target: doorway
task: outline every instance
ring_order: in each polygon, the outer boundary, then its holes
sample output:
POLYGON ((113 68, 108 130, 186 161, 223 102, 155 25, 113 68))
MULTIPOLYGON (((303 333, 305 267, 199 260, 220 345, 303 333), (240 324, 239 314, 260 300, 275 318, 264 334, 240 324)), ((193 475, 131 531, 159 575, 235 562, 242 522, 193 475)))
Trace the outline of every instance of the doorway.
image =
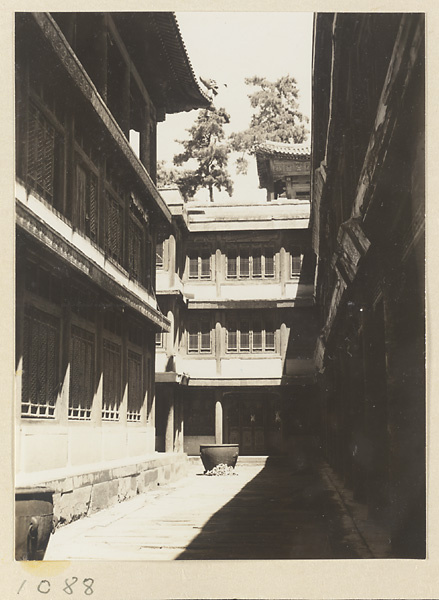
POLYGON ((225 436, 227 443, 240 444, 240 455, 264 455, 274 452, 281 444, 282 430, 281 426, 279 404, 279 397, 274 394, 250 393, 235 393, 225 394, 225 436))

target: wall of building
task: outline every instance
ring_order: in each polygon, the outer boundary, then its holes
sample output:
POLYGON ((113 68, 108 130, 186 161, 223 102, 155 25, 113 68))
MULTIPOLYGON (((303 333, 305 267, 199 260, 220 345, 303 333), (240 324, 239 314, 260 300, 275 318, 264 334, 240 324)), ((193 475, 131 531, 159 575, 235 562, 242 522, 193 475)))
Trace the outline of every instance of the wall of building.
POLYGON ((314 243, 318 254, 317 300, 320 305, 322 331, 316 353, 320 374, 322 434, 328 459, 354 494, 354 498, 367 506, 369 518, 388 530, 395 557, 425 557, 425 368, 424 283, 424 27, 421 15, 319 15, 316 21, 314 75, 315 107, 329 105, 329 110, 314 114, 314 167, 316 175, 313 194, 314 243), (344 124, 348 118, 357 123, 348 137, 344 133, 344 124), (332 57, 332 79, 326 76, 328 51, 332 57), (366 53, 369 61, 363 63, 360 57, 366 53), (330 37, 335 30, 335 43, 330 37))
MULTIPOLYGON (((187 71, 182 92, 171 77, 166 102, 174 112, 208 104, 193 76, 173 13, 157 15, 142 13, 142 27, 117 13, 22 13, 16 19, 16 58, 17 256, 16 373, 17 428, 16 443, 17 486, 51 484, 55 491, 55 513, 66 522, 136 493, 155 483, 184 472, 183 457, 160 459, 156 455, 154 371, 156 331, 169 330, 169 322, 159 310, 155 293, 155 245, 159 228, 171 222, 171 214, 155 186, 156 154, 156 120, 164 117, 163 94, 157 93, 157 80, 148 73, 162 53, 167 37, 160 37, 160 27, 170 28, 175 60, 187 71), (145 37, 150 43, 147 60, 143 60, 145 37)), ((169 63, 162 64, 161 82, 168 77, 169 63)))

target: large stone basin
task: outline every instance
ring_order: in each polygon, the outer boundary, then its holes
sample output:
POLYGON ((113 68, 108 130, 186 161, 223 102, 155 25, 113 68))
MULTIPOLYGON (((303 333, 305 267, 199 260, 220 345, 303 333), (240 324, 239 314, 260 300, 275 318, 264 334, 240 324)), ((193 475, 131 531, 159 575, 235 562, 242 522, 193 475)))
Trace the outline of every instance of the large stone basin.
POLYGON ((235 467, 239 453, 239 444, 210 444, 208 445, 200 445, 200 456, 206 472, 209 471, 220 464, 224 464, 228 466, 235 467))
POLYGON ((15 560, 43 560, 44 556, 54 524, 53 519, 53 490, 45 487, 17 488, 15 495, 15 560))

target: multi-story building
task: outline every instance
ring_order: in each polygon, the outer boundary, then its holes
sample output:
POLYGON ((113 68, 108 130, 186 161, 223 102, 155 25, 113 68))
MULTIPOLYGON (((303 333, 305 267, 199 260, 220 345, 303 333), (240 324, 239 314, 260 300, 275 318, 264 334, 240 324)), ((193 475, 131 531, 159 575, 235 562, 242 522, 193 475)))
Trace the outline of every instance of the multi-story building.
POLYGON ((49 484, 55 491, 55 513, 67 521, 146 489, 150 483, 168 477, 183 464, 180 455, 156 455, 154 376, 156 331, 169 331, 170 322, 159 310, 155 294, 155 248, 158 228, 171 225, 172 215, 155 186, 156 156, 156 124, 167 114, 210 105, 195 80, 174 15, 170 13, 23 13, 16 16, 16 126, 17 304, 16 327, 17 421, 16 449, 17 485, 49 484))
POLYGON ((424 144, 425 135, 424 64, 424 17, 419 14, 317 14, 314 31, 312 171, 313 175, 312 206, 313 245, 317 256, 316 300, 319 307, 322 332, 317 345, 316 362, 320 373, 322 433, 327 458, 356 500, 367 507, 368 518, 388 530, 389 554, 398 557, 425 557, 425 363, 424 288, 424 144))
MULTIPOLYGON (((169 191, 169 205, 179 219, 179 238, 166 239, 159 257, 157 279, 161 306, 172 322, 180 321, 170 341, 166 342, 166 334, 160 338, 157 354, 158 381, 172 381, 184 409, 171 409, 163 418, 162 432, 168 426, 168 439, 176 441, 181 419, 184 423, 184 451, 198 455, 200 443, 240 443, 240 454, 262 454, 286 452, 293 437, 309 433, 315 421, 315 403, 313 350, 316 333, 314 322, 314 263, 308 226, 310 213, 309 192, 309 150, 275 146, 275 159, 280 151, 283 161, 291 167, 282 173, 284 180, 297 170, 308 174, 308 195, 296 194, 260 202, 242 201, 206 203, 195 201, 178 205, 178 190, 169 191), (172 410, 177 420, 172 428, 172 410)), ((269 166, 264 169, 264 185, 272 185, 272 176, 269 166)), ((264 149, 264 157, 268 156, 270 151, 268 143, 264 149)))

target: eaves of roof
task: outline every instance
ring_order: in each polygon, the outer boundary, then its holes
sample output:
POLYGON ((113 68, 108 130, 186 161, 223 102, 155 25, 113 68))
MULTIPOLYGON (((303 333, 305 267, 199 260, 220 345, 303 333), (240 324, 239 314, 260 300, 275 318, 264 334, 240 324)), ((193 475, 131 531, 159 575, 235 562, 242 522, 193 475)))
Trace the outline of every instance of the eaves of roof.
POLYGON ((211 98, 201 88, 198 82, 188 55, 175 14, 170 12, 147 13, 152 16, 161 44, 169 66, 171 76, 167 90, 165 111, 169 114, 200 108, 207 108, 211 103, 211 98))

